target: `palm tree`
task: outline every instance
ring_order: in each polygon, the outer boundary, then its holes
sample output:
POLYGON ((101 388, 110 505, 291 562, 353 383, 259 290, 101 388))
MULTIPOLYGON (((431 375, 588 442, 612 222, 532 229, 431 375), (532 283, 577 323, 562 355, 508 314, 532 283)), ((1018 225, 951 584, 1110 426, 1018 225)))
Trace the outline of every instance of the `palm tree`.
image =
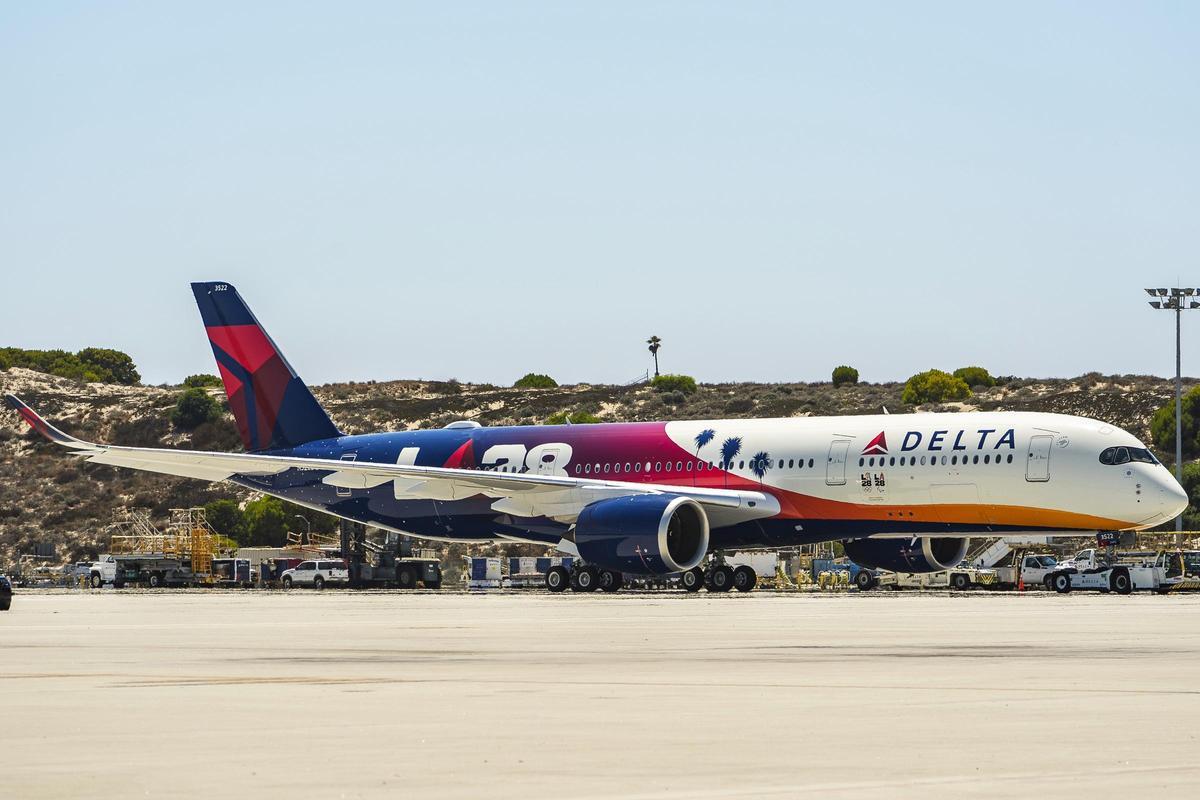
POLYGON ((659 368, 657 358, 657 353, 661 345, 661 338, 653 334, 646 342, 649 346, 648 349, 652 354, 654 358, 655 368, 655 377, 659 377, 659 368))
POLYGON ((714 429, 709 428, 702 431, 695 436, 694 441, 696 445, 696 449, 697 459, 700 450, 714 439, 716 434, 714 429))
POLYGON ((728 483, 728 471, 733 458, 740 452, 742 443, 741 437, 730 437, 724 441, 721 448, 726 486, 728 483))
POLYGON ((761 482, 764 478, 766 472, 770 466, 770 453, 765 451, 761 451, 753 457, 751 463, 753 472, 756 474, 761 482))

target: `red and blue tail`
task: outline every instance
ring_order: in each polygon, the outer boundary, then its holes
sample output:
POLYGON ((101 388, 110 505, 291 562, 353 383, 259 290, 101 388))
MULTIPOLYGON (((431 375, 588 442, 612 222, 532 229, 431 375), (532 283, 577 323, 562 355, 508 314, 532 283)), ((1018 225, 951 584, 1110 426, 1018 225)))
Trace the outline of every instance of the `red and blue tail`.
POLYGON ((191 283, 225 388, 228 401, 246 449, 252 451, 288 448, 313 441, 342 435, 292 368, 232 285, 221 282, 191 283))

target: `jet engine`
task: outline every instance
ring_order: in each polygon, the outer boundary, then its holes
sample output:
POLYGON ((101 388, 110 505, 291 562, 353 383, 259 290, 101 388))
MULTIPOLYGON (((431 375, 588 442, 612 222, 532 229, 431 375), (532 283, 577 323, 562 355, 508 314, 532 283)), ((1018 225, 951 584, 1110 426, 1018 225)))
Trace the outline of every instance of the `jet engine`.
POLYGON ((587 562, 624 573, 643 575, 662 575, 689 570, 698 565, 706 554, 709 542, 709 522, 703 507, 691 498, 669 494, 645 494, 599 500, 585 507, 578 517, 574 531, 574 540, 580 556, 587 562))
POLYGON ((846 542, 844 548, 846 556, 861 566, 900 572, 921 573, 942 571, 957 566, 966 555, 970 540, 965 538, 929 537, 919 537, 912 539, 859 539, 846 542))

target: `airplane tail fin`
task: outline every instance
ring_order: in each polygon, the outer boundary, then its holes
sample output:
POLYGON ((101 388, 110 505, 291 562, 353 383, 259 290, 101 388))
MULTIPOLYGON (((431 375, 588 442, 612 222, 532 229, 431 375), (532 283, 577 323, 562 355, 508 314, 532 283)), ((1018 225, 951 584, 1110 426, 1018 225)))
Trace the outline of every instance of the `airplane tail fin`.
POLYGON ((191 284, 237 426, 247 452, 293 447, 308 442, 342 435, 276 346, 232 285, 224 282, 205 282, 191 284))

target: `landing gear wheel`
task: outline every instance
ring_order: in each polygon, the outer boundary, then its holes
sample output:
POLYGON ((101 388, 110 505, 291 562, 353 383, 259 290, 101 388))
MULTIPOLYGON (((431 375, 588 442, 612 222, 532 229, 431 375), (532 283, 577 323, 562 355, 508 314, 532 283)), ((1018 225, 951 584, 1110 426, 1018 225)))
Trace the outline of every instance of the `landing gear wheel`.
POLYGON ((100 574, 95 573, 90 576, 90 583, 91 587, 97 589, 102 588, 103 584, 103 580, 100 574))
POLYGON ((284 576, 282 580, 282 588, 285 590, 290 590, 293 586, 293 580, 291 576, 284 576))
POLYGON ((397 570, 396 579, 398 589, 416 589, 417 575, 413 568, 409 566, 402 566, 397 570))
POLYGON ((595 591, 599 584, 599 575, 598 570, 593 567, 585 566, 576 570, 572 576, 571 586, 574 591, 585 593, 595 591))
POLYGON ((552 566, 547 572, 545 576, 545 585, 548 590, 556 593, 561 592, 567 589, 571 582, 569 570, 562 566, 552 566))
POLYGON ((741 565, 734 570, 732 582, 734 588, 741 592, 750 592, 757 586, 757 574, 754 569, 746 565, 741 565))
POLYGON ((622 588, 624 584, 622 572, 609 570, 602 570, 599 574, 599 587, 606 592, 615 592, 622 588))
POLYGON ((1131 577, 1127 571, 1123 569, 1113 570, 1110 576, 1110 589, 1120 594, 1125 595, 1131 594, 1132 590, 1132 586, 1131 577))
POLYGON ((1052 586, 1055 591, 1059 593, 1069 593, 1072 587, 1069 573, 1055 573, 1052 577, 1052 586))
POLYGON ((956 573, 951 576, 951 587, 956 590, 963 591, 971 587, 971 581, 969 576, 963 573, 956 573))
POLYGON ((732 588, 734 575, 734 570, 730 567, 726 565, 718 565, 710 570, 707 576, 706 584, 709 592, 727 592, 732 588))
POLYGON ((325 587, 325 580, 322 576, 318 575, 314 577, 313 588, 318 591, 322 591, 325 587))
POLYGON ((877 580, 875 576, 870 570, 864 569, 860 569, 855 577, 855 583, 859 591, 868 591, 874 589, 877 584, 877 580))
POLYGON ((681 584, 687 592, 692 593, 699 591, 704 586, 705 580, 703 571, 699 566, 682 573, 680 577, 681 584))

